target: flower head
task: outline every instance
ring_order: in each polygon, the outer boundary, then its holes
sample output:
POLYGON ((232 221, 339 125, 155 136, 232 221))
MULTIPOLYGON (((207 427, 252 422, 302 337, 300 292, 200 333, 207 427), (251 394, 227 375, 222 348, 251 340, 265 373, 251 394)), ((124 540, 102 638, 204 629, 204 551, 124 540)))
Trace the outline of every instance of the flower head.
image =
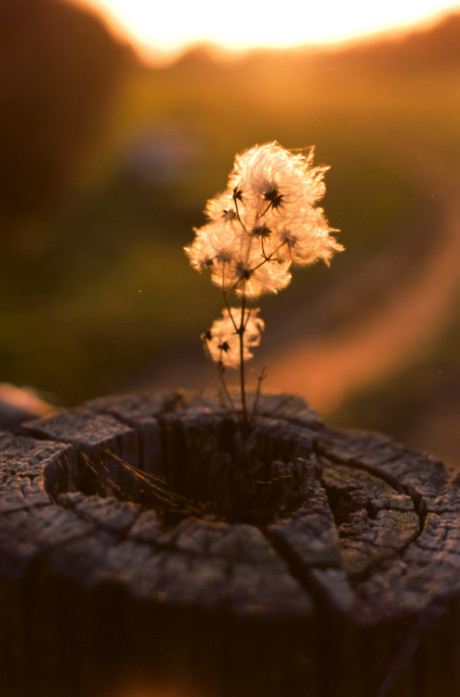
POLYGON ((213 283, 224 291, 255 298, 267 292, 275 293, 287 286, 291 279, 290 268, 291 264, 306 265, 322 259, 327 265, 334 253, 344 249, 330 233, 337 231, 330 228, 322 208, 315 206, 325 193, 324 174, 329 167, 313 165, 314 148, 305 153, 293 153, 273 142, 260 146, 256 146, 237 156, 225 191, 207 202, 206 211, 209 222, 196 231, 195 241, 185 249, 193 266, 199 270, 208 269, 213 283))
POLYGON ((215 321, 210 329, 202 335, 203 342, 213 361, 221 367, 237 368, 240 363, 240 333, 243 337, 243 360, 246 361, 253 357, 252 349, 259 345, 261 332, 265 329, 263 320, 257 316, 259 309, 253 308, 246 314, 244 321, 243 332, 238 326, 240 311, 237 307, 223 310, 222 318, 215 321))
POLYGON ((291 206, 312 205, 324 196, 325 190, 323 175, 329 168, 324 166, 313 167, 314 148, 310 148, 305 155, 301 153, 293 153, 285 149, 276 142, 272 142, 259 146, 255 146, 235 157, 234 167, 229 178, 228 189, 241 191, 241 201, 250 200, 258 205, 265 204, 274 210, 291 206))

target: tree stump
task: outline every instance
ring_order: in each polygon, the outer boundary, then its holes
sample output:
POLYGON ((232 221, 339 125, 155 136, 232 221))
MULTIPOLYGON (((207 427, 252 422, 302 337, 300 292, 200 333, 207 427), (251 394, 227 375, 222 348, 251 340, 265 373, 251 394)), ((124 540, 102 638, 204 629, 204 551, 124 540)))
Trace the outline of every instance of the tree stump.
POLYGON ((250 432, 242 435, 227 407, 215 396, 172 393, 146 393, 98 399, 51 417, 27 422, 19 434, 0 433, 0 649, 1 695, 7 697, 97 697, 143 695, 161 695, 161 685, 175 686, 173 695, 212 697, 432 697, 460 695, 460 572, 459 477, 452 477, 440 462, 397 445, 383 434, 332 429, 324 425, 299 397, 264 396, 250 432))

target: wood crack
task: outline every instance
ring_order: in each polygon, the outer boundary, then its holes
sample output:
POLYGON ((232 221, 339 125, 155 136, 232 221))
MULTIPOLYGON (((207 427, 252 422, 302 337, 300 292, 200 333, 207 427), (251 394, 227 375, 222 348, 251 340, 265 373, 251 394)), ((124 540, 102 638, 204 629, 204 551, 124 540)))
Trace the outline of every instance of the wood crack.
MULTIPOLYGON (((348 468, 364 471, 382 480, 390 486, 397 492, 406 494, 411 500, 419 521, 418 529, 402 546, 398 551, 402 553, 423 534, 426 525, 427 509, 427 503, 422 495, 414 491, 412 487, 406 486, 391 475, 382 471, 378 468, 363 464, 358 461, 344 461, 334 457, 322 444, 316 444, 317 451, 322 457, 326 457, 330 462, 339 464, 348 468)), ((391 464, 391 462, 397 460, 396 456, 381 464, 391 464)), ((388 510, 396 510, 391 508, 388 510)))
POLYGON ((457 523, 458 489, 440 464, 401 448, 384 435, 333 430, 322 425, 300 399, 265 396, 251 436, 243 438, 220 402, 208 396, 171 393, 105 397, 50 418, 29 422, 15 442, 5 436, 0 439, 3 462, 0 495, 4 502, 0 530, 0 620, 6 641, 0 647, 2 677, 12 656, 20 668, 13 682, 21 686, 21 670, 29 670, 29 694, 52 673, 59 688, 46 697, 64 695, 62 676, 101 675, 101 665, 130 671, 142 656, 146 675, 160 667, 167 675, 192 675, 199 681, 212 664, 226 667, 222 683, 229 697, 262 694, 272 697, 303 697, 306 688, 312 697, 382 697, 391 688, 391 694, 455 695, 460 681, 460 669, 448 654, 457 636, 460 586, 460 536, 457 523), (145 498, 148 478, 195 505, 167 523, 159 515, 160 498, 145 498), (38 477, 42 476, 51 499, 44 504, 38 477), (433 688, 435 677, 442 680, 442 689, 433 688), (228 507, 232 497, 237 497, 240 505, 228 507))

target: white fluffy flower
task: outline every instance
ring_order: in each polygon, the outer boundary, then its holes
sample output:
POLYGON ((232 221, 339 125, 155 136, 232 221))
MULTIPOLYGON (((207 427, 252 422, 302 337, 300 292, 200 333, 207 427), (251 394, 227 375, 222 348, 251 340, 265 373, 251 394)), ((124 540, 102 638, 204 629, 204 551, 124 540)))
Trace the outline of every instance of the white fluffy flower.
POLYGON ((290 219, 286 218, 283 225, 278 228, 273 236, 272 245, 277 248, 277 256, 281 259, 299 265, 309 265, 321 259, 329 266, 330 259, 336 251, 343 251, 343 246, 329 233, 338 231, 330 228, 323 209, 319 207, 313 207, 304 211, 297 216, 290 219))
POLYGON ((287 286, 291 278, 289 268, 292 260, 287 256, 271 259, 269 264, 264 254, 260 238, 256 235, 248 235, 241 226, 237 219, 231 218, 225 220, 221 217, 197 230, 195 239, 191 246, 185 249, 194 268, 200 271, 208 268, 213 283, 226 292, 233 291, 240 295, 244 293, 247 297, 255 298, 266 292, 277 292, 287 286))
POLYGON ((235 259, 235 257, 241 255, 241 249, 244 245, 244 239, 238 221, 228 220, 221 218, 195 230, 196 234, 194 242, 190 246, 185 248, 187 254, 193 267, 200 271, 206 268, 210 270, 213 282, 224 289, 225 286, 224 280, 225 278, 224 267, 235 259))
MULTIPOLYGON (((241 309, 232 307, 230 311, 226 308, 222 314, 222 318, 215 321, 209 331, 202 335, 205 346, 213 361, 222 367, 238 368, 240 363, 240 333, 237 328, 241 325, 241 309)), ((243 338, 243 360, 246 361, 253 357, 252 349, 259 345, 261 333, 265 327, 262 319, 257 317, 259 309, 253 308, 245 312, 243 338)))
POLYGON ((236 217, 236 211, 232 192, 227 190, 211 199, 206 204, 205 212, 208 218, 213 221, 222 220, 231 220, 236 217))
POLYGON ((290 264, 306 265, 322 259, 327 265, 334 253, 344 249, 330 233, 337 231, 330 228, 322 208, 316 206, 317 201, 324 195, 325 189, 323 178, 328 166, 313 166, 313 147, 305 153, 293 153, 273 142, 260 146, 256 146, 236 156, 234 167, 229 178, 227 190, 208 201, 205 211, 210 221, 196 232, 195 241, 186 251, 193 266, 199 270, 208 269, 213 283, 226 292, 232 291, 250 298, 255 298, 266 292, 277 292, 287 286, 291 279, 290 264))
MULTIPOLYGON (((259 345, 264 323, 257 315, 260 310, 247 308, 247 302, 267 292, 275 293, 287 286, 291 279, 290 267, 294 264, 306 265, 322 259, 327 265, 335 252, 344 249, 331 234, 337 231, 330 228, 323 209, 316 205, 325 194, 324 174, 328 167, 313 165, 314 148, 302 153, 292 153, 273 142, 251 148, 236 157, 226 190, 208 201, 205 212, 209 221, 196 231, 195 241, 185 250, 193 267, 200 271, 208 270, 213 283, 223 291, 227 308, 220 319, 202 336, 206 349, 219 368, 226 393, 233 409, 237 413, 222 376, 225 367, 240 368, 241 406, 241 423, 249 423, 245 395, 244 362, 252 357, 252 349, 259 345), (241 297, 241 308, 228 308, 228 293, 241 297)), ((259 378, 258 391, 263 377, 263 372, 259 378)))
POLYGON ((228 188, 235 193, 244 204, 263 212, 267 207, 276 210, 280 209, 305 208, 313 205, 325 195, 325 185, 323 180, 324 172, 330 168, 326 166, 313 167, 314 148, 310 148, 306 153, 293 153, 283 148, 276 141, 259 146, 255 146, 235 157, 234 167, 229 177, 228 188))

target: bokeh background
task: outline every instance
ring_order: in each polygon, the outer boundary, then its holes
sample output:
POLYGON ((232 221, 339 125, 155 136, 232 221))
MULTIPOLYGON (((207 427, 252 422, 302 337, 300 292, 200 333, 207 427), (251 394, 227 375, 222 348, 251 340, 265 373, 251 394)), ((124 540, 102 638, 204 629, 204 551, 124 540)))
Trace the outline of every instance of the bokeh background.
POLYGON ((70 406, 100 394, 147 387, 217 387, 217 376, 201 350, 199 336, 222 310, 218 291, 190 267, 182 248, 193 239, 193 227, 202 224, 205 200, 224 188, 235 152, 274 139, 289 149, 316 145, 316 162, 330 164, 324 208, 347 251, 335 257, 329 270, 323 264, 294 272, 292 285, 278 296, 260 300, 266 330, 251 372, 253 381, 265 362, 268 374, 264 390, 302 393, 329 423, 382 430, 409 445, 460 467, 460 13, 453 12, 430 24, 351 44, 281 50, 257 49, 231 57, 208 46, 192 47, 167 64, 150 63, 88 8, 62 0, 4 0, 0 5, 0 175, 0 379, 8 399, 7 385, 34 388, 46 404, 70 406))

